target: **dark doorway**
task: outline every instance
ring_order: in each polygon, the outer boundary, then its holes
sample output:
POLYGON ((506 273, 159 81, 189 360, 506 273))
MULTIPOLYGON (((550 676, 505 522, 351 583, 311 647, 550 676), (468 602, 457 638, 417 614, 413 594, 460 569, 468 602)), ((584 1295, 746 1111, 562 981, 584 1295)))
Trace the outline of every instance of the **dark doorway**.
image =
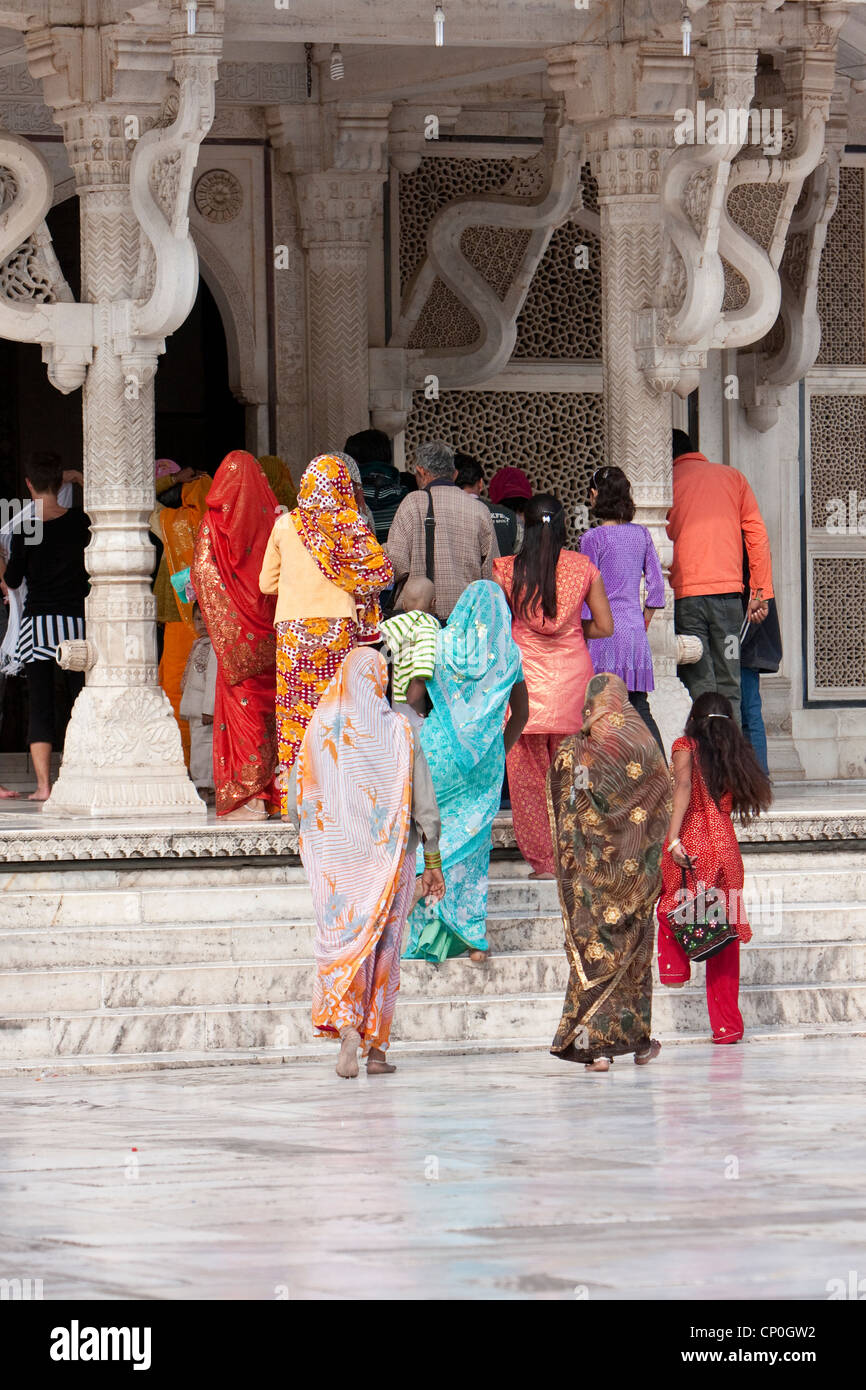
POLYGON ((228 452, 245 446, 245 411, 229 390, 226 340, 219 309, 204 280, 200 279, 196 300, 188 319, 169 339, 156 376, 156 457, 169 457, 181 465, 213 473, 228 452))

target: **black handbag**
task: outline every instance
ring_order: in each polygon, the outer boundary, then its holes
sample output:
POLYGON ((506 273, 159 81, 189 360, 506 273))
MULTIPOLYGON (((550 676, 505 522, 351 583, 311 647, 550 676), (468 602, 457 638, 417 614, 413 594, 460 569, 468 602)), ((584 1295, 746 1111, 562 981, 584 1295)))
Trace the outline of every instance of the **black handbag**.
POLYGON ((725 894, 721 888, 703 886, 702 890, 695 877, 695 862, 689 859, 689 866, 695 886, 695 893, 689 894, 686 869, 682 867, 682 888, 680 905, 667 913, 669 926, 680 947, 690 961, 707 960, 737 938, 738 933, 727 921, 725 894))

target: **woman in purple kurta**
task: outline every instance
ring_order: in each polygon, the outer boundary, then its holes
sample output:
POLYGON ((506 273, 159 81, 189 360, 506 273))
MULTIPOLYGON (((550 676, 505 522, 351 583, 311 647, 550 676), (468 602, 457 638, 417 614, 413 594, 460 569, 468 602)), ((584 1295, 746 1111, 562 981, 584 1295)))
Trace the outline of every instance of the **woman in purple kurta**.
POLYGON ((628 479, 621 469, 611 466, 597 469, 590 484, 590 504, 599 525, 582 536, 580 548, 601 573, 614 619, 613 637, 589 640, 587 644, 595 671, 617 674, 628 687, 630 702, 641 716, 664 752, 661 736, 650 711, 647 694, 654 689, 652 661, 647 632, 654 610, 664 607, 664 583, 660 562, 648 528, 633 522, 635 508, 628 479), (642 577, 646 579, 646 605, 641 606, 640 587, 642 577))

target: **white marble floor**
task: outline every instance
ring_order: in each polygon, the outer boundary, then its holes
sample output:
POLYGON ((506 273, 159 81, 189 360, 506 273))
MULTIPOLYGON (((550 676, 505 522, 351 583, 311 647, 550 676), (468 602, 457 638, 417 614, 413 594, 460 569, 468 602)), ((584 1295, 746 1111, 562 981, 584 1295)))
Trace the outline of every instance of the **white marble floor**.
POLYGON ((108 1078, 55 1077, 3 1081, 0 1091, 0 1278, 42 1279, 45 1299, 324 1299, 392 1297, 414 1299, 827 1299, 828 1282, 866 1276, 866 1106, 866 1040, 831 1039, 670 1048, 646 1070, 620 1059, 607 1076, 593 1076, 544 1054, 404 1059, 394 1077, 341 1082, 324 1063, 141 1074, 108 1078))

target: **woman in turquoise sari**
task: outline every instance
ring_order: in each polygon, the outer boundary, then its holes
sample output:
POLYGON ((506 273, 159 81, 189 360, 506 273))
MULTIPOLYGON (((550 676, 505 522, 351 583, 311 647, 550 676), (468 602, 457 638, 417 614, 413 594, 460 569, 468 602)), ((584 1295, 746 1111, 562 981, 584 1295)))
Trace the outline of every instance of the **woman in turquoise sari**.
POLYGON ((484 960, 488 947, 486 932, 488 876, 494 818, 499 808, 506 754, 518 738, 528 716, 528 700, 519 650, 511 635, 511 614, 501 588, 483 579, 465 590, 437 638, 435 673, 426 683, 433 706, 419 737, 431 771, 442 824, 440 847, 446 894, 438 904, 417 903, 409 919, 410 939, 406 957, 436 963, 469 950, 471 959, 484 960), (506 712, 510 703, 511 712, 506 725, 506 712))

